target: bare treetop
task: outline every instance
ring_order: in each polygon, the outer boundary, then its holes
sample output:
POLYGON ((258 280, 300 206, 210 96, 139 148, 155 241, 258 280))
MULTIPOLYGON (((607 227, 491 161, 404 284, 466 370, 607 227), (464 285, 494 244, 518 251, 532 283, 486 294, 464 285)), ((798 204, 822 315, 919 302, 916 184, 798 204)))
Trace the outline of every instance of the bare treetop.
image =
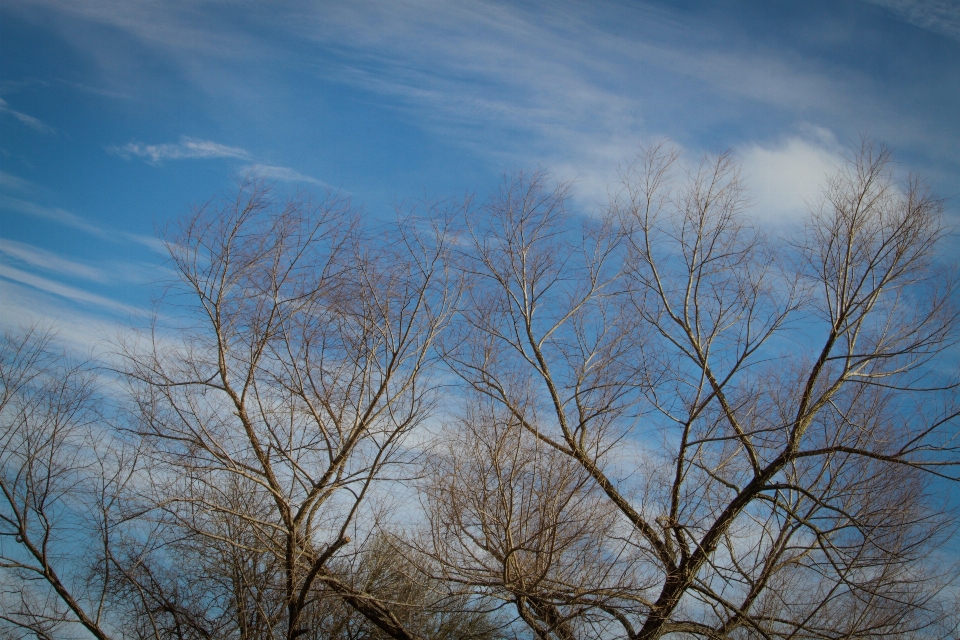
POLYGON ((753 224, 736 157, 721 153, 689 166, 668 144, 652 145, 625 168, 610 206, 598 215, 580 216, 569 204, 569 186, 540 173, 512 175, 483 203, 422 202, 374 230, 345 198, 276 194, 258 180, 243 181, 234 196, 206 203, 169 228, 164 238, 176 276, 154 322, 120 343, 123 366, 110 372, 56 351, 52 337, 38 329, 6 336, 0 350, 0 634, 49 638, 84 633, 100 638, 578 639, 583 638, 935 638, 956 636, 957 565, 944 557, 957 515, 943 496, 958 478, 957 278, 942 258, 943 206, 916 178, 899 185, 891 178, 889 150, 867 143, 828 182, 803 227, 782 232, 753 224))

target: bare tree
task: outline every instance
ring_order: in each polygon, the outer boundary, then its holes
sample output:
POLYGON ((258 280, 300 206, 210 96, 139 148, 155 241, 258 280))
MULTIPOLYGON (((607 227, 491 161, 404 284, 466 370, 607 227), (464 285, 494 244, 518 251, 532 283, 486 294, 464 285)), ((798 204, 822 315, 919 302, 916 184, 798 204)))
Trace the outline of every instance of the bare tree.
POLYGON ((956 481, 957 374, 947 363, 955 337, 957 283, 936 257, 943 236, 942 205, 915 180, 893 183, 887 149, 867 145, 831 179, 804 229, 783 238, 750 222, 736 160, 723 154, 689 169, 667 145, 653 146, 624 171, 622 189, 604 215, 583 218, 567 210, 567 189, 539 174, 514 176, 454 235, 447 204, 372 230, 345 199, 279 198, 258 181, 244 181, 234 198, 200 207, 165 234, 176 279, 152 327, 121 342, 122 369, 111 373, 68 358, 42 330, 4 336, 0 359, 0 632, 15 637, 250 638, 656 638, 787 638, 932 637, 949 634, 947 594, 957 571, 936 556, 954 524, 937 492, 956 481), (384 526, 388 493, 419 491, 425 514, 423 535, 408 538, 384 526), (442 392, 448 402, 438 437, 424 449, 424 425, 442 392), (131 407, 121 412, 117 381, 125 382, 131 407), (432 370, 442 358, 454 383, 432 370))
MULTIPOLYGON (((540 176, 509 181, 487 207, 461 260, 474 286, 445 358, 467 384, 466 398, 500 407, 484 414, 485 430, 506 429, 558 454, 560 467, 573 463, 592 480, 596 493, 621 519, 577 589, 551 586, 551 603, 563 611, 581 604, 583 592, 616 594, 593 611, 594 621, 577 635, 609 636, 603 614, 627 637, 648 639, 673 634, 702 637, 902 637, 934 630, 943 613, 937 597, 945 575, 925 559, 948 532, 949 519, 932 494, 935 482, 954 480, 955 379, 935 365, 954 338, 956 285, 936 263, 937 244, 944 235, 941 204, 915 180, 897 188, 890 176, 888 151, 865 144, 856 157, 831 180, 803 233, 781 240, 750 225, 738 165, 728 154, 706 159, 694 170, 681 167, 677 153, 662 144, 648 149, 627 171, 610 216, 571 227, 563 187, 550 188, 540 176)), ((466 539, 454 575, 480 572, 487 549, 508 544, 510 526, 477 534, 476 515, 497 513, 470 503, 468 489, 449 481, 432 504, 433 520, 466 539)), ((465 463, 454 455, 450 464, 478 474, 470 483, 508 495, 534 513, 548 505, 526 477, 505 477, 495 464, 465 463)), ((569 637, 569 631, 542 615, 528 623, 540 637, 569 637)), ((470 581, 477 588, 513 594, 513 577, 505 570, 499 579, 470 581)), ((574 544, 539 575, 561 572, 573 561, 574 544)), ((557 550, 576 517, 551 530, 557 550)), ((533 472, 544 485, 557 470, 540 468, 533 472)), ((475 435, 476 411, 466 423, 475 435)))
POLYGON ((651 387, 650 396, 681 436, 667 458, 675 470, 662 525, 664 584, 637 637, 659 637, 682 615, 705 634, 727 635, 742 627, 763 635, 902 635, 925 626, 934 580, 921 578, 919 560, 935 541, 943 523, 924 496, 931 473, 953 462, 946 432, 957 414, 949 392, 956 381, 940 379, 927 364, 946 347, 956 320, 953 283, 940 277, 932 258, 941 235, 941 205, 915 181, 896 189, 887 172, 889 152, 865 144, 855 159, 832 179, 800 242, 768 244, 737 215, 742 202, 736 165, 725 156, 701 167, 678 193, 662 195, 660 180, 669 177, 672 155, 653 148, 623 214, 634 223, 630 276, 637 313, 656 329, 658 353, 671 354, 672 388, 685 390, 667 395, 662 384, 651 387), (692 486, 712 499, 683 499, 692 486), (795 260, 794 268, 777 266, 777 255, 795 260))
POLYGON ((123 531, 129 516, 122 499, 139 468, 136 448, 117 437, 91 364, 73 359, 56 343, 52 332, 37 326, 16 333, 5 333, 0 348, 0 561, 0 629, 42 638, 73 636, 80 628, 97 638, 109 638, 111 569, 109 550, 123 531))
MULTIPOLYGON (((385 601, 359 589, 334 568, 355 534, 372 526, 366 506, 379 481, 403 478, 404 438, 426 417, 433 395, 425 374, 434 339, 448 317, 456 291, 445 269, 446 234, 439 216, 424 225, 405 219, 388 242, 376 242, 361 228, 357 212, 345 201, 333 196, 316 205, 301 197, 277 201, 261 183, 246 182, 232 202, 201 207, 166 236, 182 299, 176 337, 157 330, 127 349, 128 376, 141 409, 139 431, 152 448, 158 504, 164 505, 164 535, 210 549, 217 562, 226 561, 229 588, 220 590, 220 609, 234 612, 234 633, 242 637, 298 637, 311 631, 304 625, 317 601, 318 587, 337 596, 392 638, 413 638, 385 601)), ((199 627, 207 623, 192 612, 198 603, 180 607, 170 592, 162 598, 144 594, 142 608, 172 617, 168 627, 187 620, 199 627)), ((201 636, 223 635, 222 629, 196 629, 201 636)), ((213 592, 200 587, 192 593, 203 599, 213 592)), ((151 571, 149 556, 142 557, 140 570, 151 571)), ((173 580, 181 599, 190 594, 173 580)))

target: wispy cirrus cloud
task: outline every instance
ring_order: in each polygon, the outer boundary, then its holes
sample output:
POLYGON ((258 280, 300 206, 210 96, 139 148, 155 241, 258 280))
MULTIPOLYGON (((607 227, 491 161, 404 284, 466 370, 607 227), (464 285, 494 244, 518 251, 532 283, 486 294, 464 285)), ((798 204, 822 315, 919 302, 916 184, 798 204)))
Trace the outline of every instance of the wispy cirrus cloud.
POLYGON ((148 144, 137 142, 131 142, 121 146, 115 145, 108 147, 107 151, 127 159, 134 157, 142 158, 155 165, 165 160, 230 158, 239 159, 251 159, 251 154, 244 149, 225 145, 208 140, 203 140, 184 136, 176 143, 148 144))
POLYGON ((960 4, 955 0, 865 0, 884 7, 911 24, 949 36, 960 41, 960 4))
POLYGON ((868 80, 852 73, 835 73, 787 52, 746 50, 729 45, 716 26, 684 23, 682 15, 642 2, 629 9, 603 1, 591 4, 597 14, 616 15, 637 26, 640 35, 611 32, 609 23, 592 16, 583 3, 562 2, 552 6, 548 17, 538 5, 482 0, 466 7, 420 0, 403 0, 394 3, 366 2, 338 5, 321 16, 298 16, 297 33, 328 46, 335 42, 340 63, 321 67, 321 73, 332 80, 389 97, 388 102, 408 111, 426 128, 495 159, 499 165, 542 165, 561 177, 576 180, 575 190, 587 202, 605 202, 607 184, 616 179, 616 166, 635 153, 641 140, 675 134, 679 122, 692 118, 705 130, 727 118, 764 107, 788 124, 794 111, 831 115, 822 121, 835 129, 848 103, 857 103, 858 114, 883 112, 873 99, 868 80), (701 107, 704 94, 711 96, 711 109, 701 107), (422 37, 425 30, 443 37, 422 37))
POLYGON ((47 207, 9 196, 4 195, 0 197, 0 207, 38 218, 50 220, 105 239, 109 235, 107 231, 75 214, 57 207, 47 207))
POLYGON ((106 280, 104 273, 99 269, 70 260, 64 258, 52 252, 41 249, 25 243, 0 238, 0 256, 21 262, 32 267, 37 267, 71 277, 102 282, 106 280))
MULTIPOLYGON (((204 140, 183 136, 178 143, 168 143, 152 145, 132 142, 125 145, 114 145, 107 148, 107 152, 129 159, 133 157, 143 158, 151 164, 159 164, 165 160, 196 159, 213 159, 222 158, 248 160, 253 160, 252 154, 243 148, 228 146, 208 140, 204 140)), ((289 167, 256 163, 244 166, 240 169, 240 173, 252 173, 270 180, 295 183, 307 183, 331 189, 329 184, 316 178, 299 172, 289 167)))
MULTIPOLYGON (((897 111, 898 93, 857 65, 832 63, 789 46, 742 47, 743 35, 699 16, 701 10, 676 10, 661 2, 622 3, 610 0, 513 3, 500 0, 480 0, 467 4, 420 0, 362 0, 316 6, 296 2, 294 12, 249 5, 245 20, 225 25, 222 2, 203 0, 187 5, 128 0, 121 11, 113 0, 77 3, 66 0, 23 0, 22 5, 43 5, 71 18, 61 23, 72 28, 76 20, 110 24, 133 35, 138 42, 178 62, 186 75, 218 100, 233 99, 259 105, 248 93, 263 89, 245 76, 231 74, 221 62, 285 56, 299 61, 304 45, 317 47, 320 78, 380 95, 383 102, 404 110, 423 127, 493 159, 498 166, 539 163, 603 181, 642 137, 715 129, 765 110, 763 135, 774 141, 799 120, 814 120, 839 132, 867 131, 901 148, 911 144, 942 145, 942 154, 956 159, 954 146, 922 110, 897 111), (283 34, 283 43, 271 42, 269 34, 283 34)), ((116 154, 156 164, 178 158, 253 158, 245 150, 199 139, 181 139, 179 143, 149 144, 136 141, 109 148, 116 154)), ((862 0, 889 8, 899 19, 956 36, 960 31, 957 0, 862 0)), ((854 32, 849 21, 836 30, 846 39, 854 32)), ((752 132, 731 144, 758 137, 752 132)))
MULTIPOLYGON (((204 140, 183 136, 178 143, 148 144, 133 142, 123 145, 113 145, 107 148, 108 152, 126 159, 136 157, 144 159, 150 164, 157 165, 166 160, 197 159, 216 159, 220 158, 250 160, 254 160, 253 155, 248 151, 242 148, 225 145, 208 140, 204 140)), ((283 182, 312 184, 327 189, 332 188, 328 183, 288 167, 255 163, 240 168, 240 173, 251 173, 266 179, 283 182)))
POLYGON ((110 98, 125 100, 130 100, 134 98, 130 93, 124 93, 71 81, 58 78, 57 81, 62 84, 85 93, 110 98))
POLYGON ((17 330, 33 325, 38 325, 53 328, 59 341, 80 353, 93 353, 103 351, 103 346, 116 331, 114 314, 103 314, 98 306, 78 305, 71 301, 65 301, 62 297, 17 281, 0 277, 0 295, 5 303, 0 306, 0 330, 17 330))
POLYGON ((0 187, 20 191, 29 191, 33 189, 35 185, 29 181, 0 170, 0 187))
POLYGON ((47 125, 37 118, 12 109, 6 101, 0 98, 0 114, 6 114, 12 116, 24 125, 41 133, 53 133, 54 129, 47 125))
POLYGON ((6 279, 21 284, 67 299, 105 309, 109 309, 126 313, 138 314, 142 311, 137 308, 85 290, 70 286, 6 265, 0 264, 0 278, 6 279))
POLYGON ((5 195, 0 195, 0 208, 10 210, 33 217, 49 220, 70 227, 111 242, 120 243, 135 242, 161 254, 166 252, 165 245, 156 238, 128 232, 106 229, 62 208, 42 206, 32 202, 5 195))
POLYGON ((269 180, 274 180, 282 182, 301 183, 307 183, 319 186, 328 189, 332 188, 329 184, 323 181, 296 171, 287 167, 256 164, 252 164, 241 168, 240 172, 253 174, 269 180))

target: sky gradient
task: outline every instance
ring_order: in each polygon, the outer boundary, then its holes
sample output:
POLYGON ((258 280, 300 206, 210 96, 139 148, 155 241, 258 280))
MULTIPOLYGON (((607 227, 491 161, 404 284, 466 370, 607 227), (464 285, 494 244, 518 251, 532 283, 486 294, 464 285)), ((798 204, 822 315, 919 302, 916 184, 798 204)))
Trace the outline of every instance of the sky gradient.
POLYGON ((742 160, 757 217, 773 224, 794 224, 824 178, 863 135, 893 147, 899 174, 920 173, 946 202, 950 223, 960 220, 960 4, 955 0, 640 2, 525 2, 359 1, 291 2, 112 0, 0 0, 0 324, 4 328, 38 320, 54 323, 66 339, 88 346, 109 335, 116 323, 148 311, 167 274, 157 232, 191 207, 230 189, 251 168, 279 185, 345 193, 370 216, 383 216, 406 197, 485 194, 504 171, 538 167, 575 182, 575 202, 586 210, 603 204, 621 166, 647 141, 667 137, 692 156, 731 148, 742 160))

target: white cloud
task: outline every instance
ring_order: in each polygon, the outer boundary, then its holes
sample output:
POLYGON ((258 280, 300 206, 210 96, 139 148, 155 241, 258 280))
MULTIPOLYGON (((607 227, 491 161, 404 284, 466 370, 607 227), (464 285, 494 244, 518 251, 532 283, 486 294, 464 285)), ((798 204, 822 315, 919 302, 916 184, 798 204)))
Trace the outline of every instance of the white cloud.
MULTIPOLYGON (((889 88, 853 66, 825 65, 818 58, 783 49, 754 50, 738 46, 721 28, 658 3, 581 2, 525 3, 483 0, 467 4, 424 0, 362 0, 315 5, 296 3, 281 10, 244 5, 248 21, 223 21, 224 3, 204 0, 184 5, 146 0, 70 2, 66 0, 22 0, 23 5, 38 4, 70 17, 60 27, 72 29, 78 20, 110 24, 131 34, 138 42, 174 60, 202 91, 219 101, 229 99, 260 105, 265 86, 226 69, 247 67, 220 63, 289 56, 304 63, 302 43, 314 43, 320 56, 308 58, 323 78, 395 98, 384 102, 410 111, 416 123, 485 156, 497 166, 530 166, 534 161, 567 168, 580 177, 599 172, 593 163, 609 145, 646 135, 681 135, 677 127, 698 128, 707 117, 722 124, 732 104, 763 105, 828 122, 835 128, 869 132, 901 148, 925 136, 925 143, 946 145, 942 153, 955 155, 942 136, 930 135, 930 122, 919 114, 890 112, 889 88), (263 25, 251 31, 240 26, 247 24, 263 25), (283 44, 270 38, 283 33, 283 44)), ((110 148, 112 152, 157 163, 166 159, 226 157, 252 159, 244 149, 184 138, 179 143, 151 144, 136 142, 110 148)), ((957 0, 870 0, 949 31, 956 22, 957 0)), ((117 65, 115 48, 87 44, 104 65, 117 65)))
POLYGON ((0 113, 8 114, 16 119, 26 126, 42 133, 51 133, 55 130, 36 118, 20 112, 13 110, 6 101, 0 98, 0 113))
POLYGON ((60 342, 77 353, 105 353, 104 346, 118 331, 116 320, 103 313, 99 308, 88 311, 59 297, 0 277, 0 299, 4 300, 0 308, 0 330, 15 331, 33 325, 38 325, 52 328, 60 342))
POLYGON ((126 232, 117 232, 116 235, 119 241, 131 241, 141 245, 150 249, 154 252, 162 256, 168 256, 168 251, 167 246, 164 241, 154 236, 150 236, 126 232))
POLYGON ((960 40, 960 4, 955 0, 865 0, 869 2, 882 6, 898 15, 907 22, 928 30, 941 33, 956 39, 960 40))
POLYGON ((102 88, 90 86, 85 84, 70 81, 62 79, 57 79, 57 81, 65 85, 83 92, 104 97, 125 100, 130 100, 134 98, 130 93, 123 93, 102 88))
POLYGON ((753 144, 740 151, 743 164, 743 172, 753 204, 752 211, 759 219, 770 222, 796 222, 820 196, 826 178, 844 163, 841 148, 830 133, 822 129, 811 129, 808 136, 792 136, 772 145, 753 144))
POLYGON ((4 195, 0 195, 0 208, 11 210, 35 217, 50 220, 85 232, 100 238, 116 243, 136 242, 160 254, 166 254, 166 249, 163 243, 156 238, 128 232, 105 229, 73 213, 57 207, 46 207, 35 203, 4 195))
POLYGON ((322 16, 302 15, 294 28, 304 37, 335 48, 343 64, 321 67, 321 72, 331 79, 394 98, 400 108, 409 108, 421 125, 476 151, 502 167, 543 165, 562 178, 575 180, 574 193, 585 206, 605 202, 608 185, 616 180, 616 166, 634 155, 643 137, 677 136, 676 121, 717 112, 697 105, 691 97, 701 91, 715 97, 716 109, 740 100, 787 110, 838 113, 855 101, 859 113, 876 111, 866 78, 846 71, 832 72, 779 51, 754 52, 721 45, 723 39, 704 25, 687 25, 670 12, 642 3, 631 8, 596 3, 597 12, 619 13, 625 23, 644 25, 642 33, 612 33, 608 24, 590 15, 583 3, 557 3, 547 16, 542 7, 487 1, 465 6, 418 0, 389 3, 371 1, 337 5, 322 16), (657 88, 668 82, 669 92, 657 88))
MULTIPOLYGON (((926 152, 956 160, 956 146, 924 109, 897 109, 898 92, 858 64, 833 64, 799 50, 771 45, 766 49, 738 46, 737 34, 657 2, 562 1, 550 4, 479 0, 469 4, 422 0, 365 0, 316 4, 293 3, 281 10, 244 5, 246 21, 223 21, 224 3, 208 0, 186 4, 107 0, 22 0, 21 5, 39 4, 69 17, 58 24, 71 30, 80 20, 108 24, 129 33, 138 43, 173 61, 211 99, 262 106, 265 93, 286 91, 283 85, 230 70, 247 69, 244 60, 307 62, 326 81, 347 84, 384 96, 383 105, 407 111, 408 119, 502 168, 542 164, 579 178, 578 188, 592 200, 602 197, 610 166, 632 155, 639 137, 669 135, 695 145, 695 136, 733 121, 748 121, 755 112, 775 113, 780 124, 810 117, 846 133, 865 131, 903 150, 922 143, 926 152), (612 164, 608 151, 612 146, 625 149, 612 164)), ((185 137, 176 143, 150 144, 135 141, 109 150, 155 163, 178 158, 237 158, 255 161, 245 149, 185 137)), ((864 0, 877 3, 916 23, 946 33, 957 33, 960 10, 956 0, 864 0)), ((118 63, 116 50, 93 40, 84 45, 110 69, 118 63)), ((311 177, 280 167, 273 179, 318 184, 311 177)), ((777 124, 772 120, 746 135, 768 136, 777 124)), ((283 92, 269 101, 283 103, 283 92)))
POLYGON ((8 173, 0 171, 0 187, 7 189, 22 191, 28 191, 33 189, 34 187, 33 183, 8 173))
POLYGON ((207 140, 202 140, 183 136, 178 143, 166 143, 153 145, 136 142, 132 142, 125 145, 108 147, 107 151, 128 159, 133 156, 147 159, 151 163, 156 164, 164 160, 226 158, 249 159, 251 155, 246 150, 236 147, 232 147, 207 140))
POLYGON ((286 167, 256 164, 243 167, 240 171, 242 173, 251 173, 269 180, 274 180, 283 182, 302 183, 308 183, 330 189, 330 185, 320 180, 286 167))
POLYGON ((77 215, 63 209, 55 207, 46 207, 5 195, 0 197, 0 207, 36 217, 46 219, 104 238, 108 236, 107 232, 77 215))
POLYGON ((20 261, 34 267, 38 267, 68 276, 101 282, 105 281, 104 273, 98 269, 63 258, 56 254, 33 246, 28 244, 0 238, 0 253, 7 257, 20 261))
POLYGON ((133 314, 139 314, 140 310, 136 308, 96 294, 63 284, 5 265, 0 264, 0 278, 27 285, 36 289, 78 302, 88 304, 101 309, 108 309, 133 314))

